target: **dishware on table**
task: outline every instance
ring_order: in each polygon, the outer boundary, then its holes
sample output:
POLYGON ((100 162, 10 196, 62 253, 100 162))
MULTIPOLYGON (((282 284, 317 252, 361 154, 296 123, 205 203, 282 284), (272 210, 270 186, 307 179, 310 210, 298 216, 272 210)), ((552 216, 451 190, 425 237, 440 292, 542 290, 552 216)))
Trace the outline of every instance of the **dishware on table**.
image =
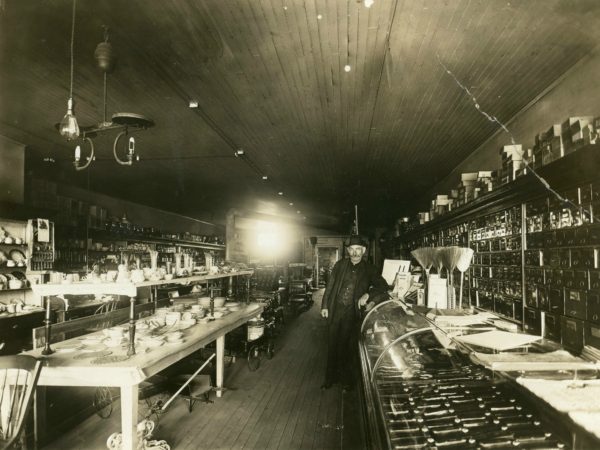
POLYGON ((14 249, 9 252, 9 255, 10 259, 11 259, 17 263, 22 261, 25 262, 26 260, 25 254, 20 250, 16 249, 14 249))
POLYGON ((227 299, 226 297, 221 297, 215 297, 214 300, 214 307, 223 307, 227 299))
POLYGON ((122 337, 112 336, 114 337, 110 337, 106 338, 103 342, 105 346, 112 348, 117 347, 123 344, 123 339, 122 337))
POLYGON ((11 277, 8 281, 9 290, 10 289, 21 289, 23 286, 23 281, 13 277, 11 277))
POLYGON ((173 325, 178 322, 181 318, 181 313, 176 311, 170 311, 172 312, 168 312, 165 316, 165 324, 168 326, 173 325))
POLYGON ((182 330, 189 328, 194 325, 196 324, 196 319, 190 319, 188 320, 182 320, 179 324, 179 329, 182 330))
POLYGON ((55 346, 55 351, 61 353, 68 353, 73 352, 81 348, 81 344, 77 342, 78 343, 72 342, 74 343, 66 343, 58 345, 55 346))
POLYGON ((210 308, 211 299, 209 298, 211 297, 200 297, 198 300, 198 304, 204 308, 210 308))

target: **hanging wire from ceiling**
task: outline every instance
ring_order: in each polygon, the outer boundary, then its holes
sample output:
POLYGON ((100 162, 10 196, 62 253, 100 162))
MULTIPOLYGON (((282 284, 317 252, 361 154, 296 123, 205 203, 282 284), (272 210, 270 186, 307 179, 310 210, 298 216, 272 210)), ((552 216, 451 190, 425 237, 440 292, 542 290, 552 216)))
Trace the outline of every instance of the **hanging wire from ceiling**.
POLYGON ((72 11, 71 31, 70 44, 70 79, 69 94, 69 98, 72 99, 73 95, 73 89, 74 67, 74 44, 75 26, 76 6, 77 0, 73 0, 72 11))
MULTIPOLYGON (((438 54, 436 54, 439 63, 445 71, 455 82, 470 98, 476 110, 489 121, 498 125, 509 137, 512 145, 517 145, 514 137, 506 125, 495 116, 488 113, 482 109, 480 104, 474 94, 470 91, 468 87, 461 83, 454 73, 445 65, 438 54)), ((537 172, 524 157, 523 162, 528 170, 542 185, 550 193, 563 205, 572 207, 578 210, 592 218, 594 222, 600 222, 600 218, 596 217, 591 211, 586 210, 569 199, 563 196, 552 187, 547 180, 537 173, 537 172)))

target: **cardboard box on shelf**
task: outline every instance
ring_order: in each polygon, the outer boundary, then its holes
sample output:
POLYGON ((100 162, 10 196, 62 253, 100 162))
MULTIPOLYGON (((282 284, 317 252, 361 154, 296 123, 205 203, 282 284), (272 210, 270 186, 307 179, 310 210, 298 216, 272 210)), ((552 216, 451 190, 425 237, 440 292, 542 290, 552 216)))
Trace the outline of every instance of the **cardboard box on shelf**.
POLYGON ((470 172, 468 173, 462 173, 461 176, 461 181, 463 184, 464 186, 465 182, 476 182, 478 177, 478 172, 470 172))
POLYGON ((563 142, 564 149, 564 153, 567 154, 578 149, 573 144, 573 136, 580 132, 585 126, 591 123, 593 124, 594 118, 593 116, 579 116, 575 117, 570 117, 562 123, 561 130, 561 134, 563 142))
POLYGON ((541 148, 541 162, 542 166, 550 163, 564 156, 564 147, 562 138, 558 137, 554 137, 545 141, 541 148))
POLYGON ((518 144, 513 145, 507 145, 503 146, 500 152, 503 161, 508 160, 521 160, 523 156, 524 152, 522 145, 518 144))

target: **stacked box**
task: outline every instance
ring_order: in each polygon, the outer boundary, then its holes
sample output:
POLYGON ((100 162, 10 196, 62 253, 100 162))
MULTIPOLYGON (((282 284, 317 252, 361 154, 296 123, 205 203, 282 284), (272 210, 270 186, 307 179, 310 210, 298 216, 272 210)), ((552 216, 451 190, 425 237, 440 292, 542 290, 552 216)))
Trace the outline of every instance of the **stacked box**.
POLYGON ((459 199, 465 203, 472 201, 474 198, 474 193, 477 181, 478 176, 478 172, 471 172, 467 173, 461 173, 461 187, 459 190, 459 199))
POLYGON ((561 132, 564 148, 564 153, 567 154, 573 152, 582 145, 580 141, 584 141, 584 135, 588 134, 585 130, 591 131, 586 126, 594 123, 594 116, 580 116, 578 117, 570 117, 562 123, 561 132))
POLYGON ((442 215, 448 211, 448 207, 449 203, 448 195, 438 194, 432 201, 432 206, 430 210, 434 212, 434 216, 442 215))
POLYGON ((501 178, 503 182, 509 182, 515 179, 517 171, 518 171, 524 167, 523 159, 524 151, 519 143, 514 145, 508 145, 501 148, 500 152, 502 159, 502 174, 501 178))
POLYGON ((418 220, 421 225, 429 221, 430 219, 430 213, 428 212, 419 212, 417 216, 418 220))
POLYGON ((563 156, 564 156, 564 143, 562 135, 562 129, 561 125, 554 124, 546 131, 536 136, 536 142, 533 151, 533 159, 532 163, 534 168, 539 168, 563 156))

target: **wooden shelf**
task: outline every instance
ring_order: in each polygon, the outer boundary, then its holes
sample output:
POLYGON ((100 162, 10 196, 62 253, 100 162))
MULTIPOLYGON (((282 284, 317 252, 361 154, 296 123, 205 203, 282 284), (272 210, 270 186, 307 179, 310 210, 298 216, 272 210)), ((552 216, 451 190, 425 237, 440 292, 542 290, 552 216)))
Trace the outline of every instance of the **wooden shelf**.
MULTIPOLYGON (((483 194, 476 199, 426 223, 414 229, 399 238, 403 241, 409 240, 430 232, 434 232, 441 228, 449 227, 471 219, 475 216, 483 214, 488 215, 499 211, 540 197, 545 194, 553 196, 533 174, 529 173, 488 193, 483 194)), ((576 185, 580 185, 597 177, 600 172, 600 143, 584 147, 536 170, 554 190, 564 190, 576 185)))

